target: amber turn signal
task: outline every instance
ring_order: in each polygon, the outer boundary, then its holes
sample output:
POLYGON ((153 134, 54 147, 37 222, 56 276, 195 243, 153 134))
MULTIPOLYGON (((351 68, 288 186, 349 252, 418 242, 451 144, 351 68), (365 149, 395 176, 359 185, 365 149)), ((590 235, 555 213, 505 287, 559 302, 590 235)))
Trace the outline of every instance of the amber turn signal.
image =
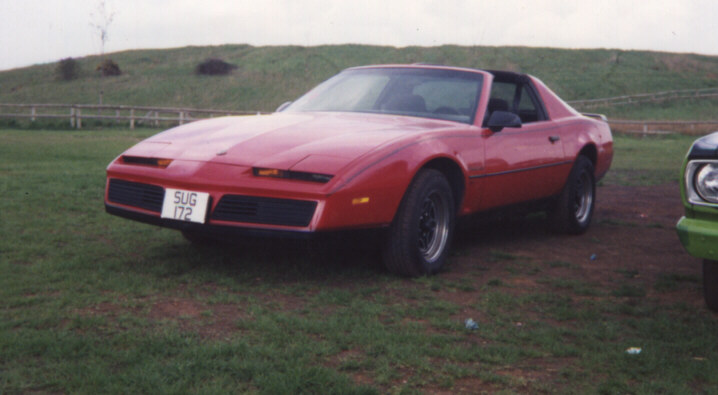
POLYGON ((261 169, 257 168, 259 169, 255 169, 255 176, 272 177, 282 177, 281 171, 277 169, 261 169))
POLYGON ((161 168, 165 168, 169 166, 173 159, 154 158, 124 155, 122 158, 122 162, 126 164, 139 165, 152 166, 161 168))
POLYGON ((253 168, 253 172, 254 176, 265 177, 279 178, 314 182, 325 183, 331 180, 333 176, 325 174, 304 172, 297 171, 261 168, 253 168))

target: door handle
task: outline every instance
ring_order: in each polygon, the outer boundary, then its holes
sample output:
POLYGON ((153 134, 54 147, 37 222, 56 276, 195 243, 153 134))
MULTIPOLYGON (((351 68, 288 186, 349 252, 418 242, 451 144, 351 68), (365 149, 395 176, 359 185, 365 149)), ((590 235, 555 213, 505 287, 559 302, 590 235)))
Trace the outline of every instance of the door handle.
POLYGON ((551 143, 554 143, 560 140, 560 136, 549 136, 548 138, 551 143))

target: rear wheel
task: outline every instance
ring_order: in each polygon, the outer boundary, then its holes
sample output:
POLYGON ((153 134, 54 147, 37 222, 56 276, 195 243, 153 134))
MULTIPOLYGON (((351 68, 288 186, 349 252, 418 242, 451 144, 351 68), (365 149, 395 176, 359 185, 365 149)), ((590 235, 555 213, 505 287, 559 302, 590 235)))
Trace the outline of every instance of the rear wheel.
POLYGON ((581 154, 576 160, 565 185, 550 215, 553 229, 558 232, 572 234, 582 234, 587 230, 590 224, 594 209, 596 192, 593 162, 581 154))
POLYGON ((703 263, 703 278, 704 298, 709 309, 718 312, 718 261, 704 260, 703 263))
POLYGON ((444 264, 452 237, 455 219, 455 208, 451 188, 446 178, 438 170, 426 169, 419 172, 409 187, 400 205, 389 231, 389 235, 383 251, 383 259, 388 270, 395 274, 412 277, 436 273, 444 264))

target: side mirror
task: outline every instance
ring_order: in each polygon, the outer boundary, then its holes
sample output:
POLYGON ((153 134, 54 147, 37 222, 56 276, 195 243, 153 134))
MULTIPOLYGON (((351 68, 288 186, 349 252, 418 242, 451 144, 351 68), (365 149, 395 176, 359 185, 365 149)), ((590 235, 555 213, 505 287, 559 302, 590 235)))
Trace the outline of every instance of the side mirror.
POLYGON ((292 101, 287 101, 279 105, 275 111, 276 112, 280 112, 282 111, 292 103, 292 101))
POLYGON ((514 113, 505 111, 493 111, 487 123, 487 127, 493 132, 497 132, 501 131, 504 127, 520 128, 522 124, 519 116, 514 113))

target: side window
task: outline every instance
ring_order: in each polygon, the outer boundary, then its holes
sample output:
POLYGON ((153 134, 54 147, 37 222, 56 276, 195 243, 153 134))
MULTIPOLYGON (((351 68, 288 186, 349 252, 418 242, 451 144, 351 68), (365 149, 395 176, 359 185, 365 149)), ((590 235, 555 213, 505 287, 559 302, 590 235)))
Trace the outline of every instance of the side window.
POLYGON ((521 83, 520 87, 517 91, 518 82, 495 81, 492 85, 490 97, 491 98, 487 114, 496 110, 503 110, 516 113, 521 119, 522 123, 528 123, 547 120, 544 111, 533 90, 527 83, 521 83))
POLYGON ((496 99, 502 100, 508 103, 509 107, 513 101, 514 96, 516 91, 516 84, 507 82, 499 82, 495 81, 492 85, 490 97, 496 99))
POLYGON ((542 112, 536 103, 532 93, 528 88, 528 84, 523 84, 521 91, 521 95, 518 108, 518 114, 522 121, 522 123, 527 123, 539 121, 544 120, 542 112))
POLYGON ((490 98, 487 109, 484 116, 483 125, 485 126, 489 119, 491 114, 496 111, 511 111, 511 108, 516 90, 516 84, 508 82, 498 81, 494 80, 491 87, 490 98))

